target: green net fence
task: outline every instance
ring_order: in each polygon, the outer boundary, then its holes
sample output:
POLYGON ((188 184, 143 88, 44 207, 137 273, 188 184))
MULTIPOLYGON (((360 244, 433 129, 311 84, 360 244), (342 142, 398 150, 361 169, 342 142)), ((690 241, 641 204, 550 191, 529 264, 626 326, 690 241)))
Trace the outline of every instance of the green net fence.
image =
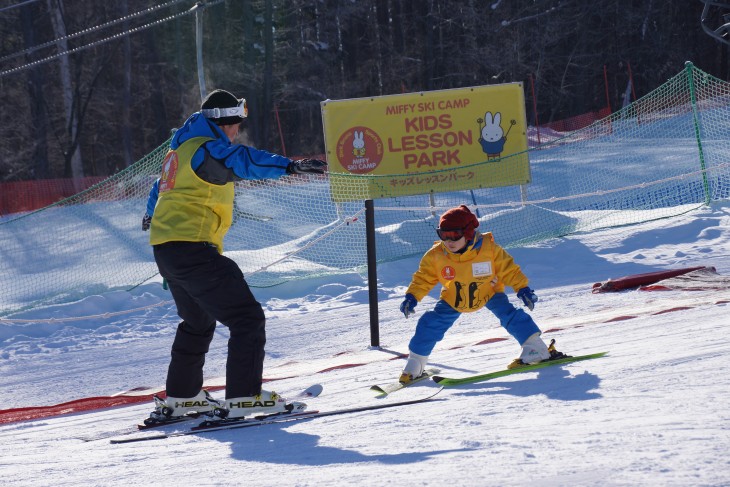
MULTIPOLYGON (((705 73, 688 63, 685 69, 649 95, 586 128, 568 133, 540 132, 542 143, 528 150, 532 183, 522 186, 452 190, 448 169, 418 176, 431 178, 434 192, 425 195, 375 199, 376 250, 379 263, 421 254, 433 243, 439 215, 450 207, 467 203, 479 217, 482 231, 493 231, 498 242, 506 247, 520 246, 574 233, 671 217, 730 196, 730 84, 705 73)), ((140 230, 148 193, 159 172, 167 141, 133 166, 70 198, 37 211, 0 218, 0 316, 35 307, 72 300, 113 289, 131 289, 158 275, 146 233, 140 230)), ((240 265, 251 287, 263 287, 303 278, 366 270, 364 188, 402 184, 414 175, 378 177, 341 174, 319 176, 288 176, 275 180, 237 182, 233 225, 225 240, 226 254, 240 265), (338 178, 338 191, 350 191, 351 202, 334 203, 329 178, 338 178)))

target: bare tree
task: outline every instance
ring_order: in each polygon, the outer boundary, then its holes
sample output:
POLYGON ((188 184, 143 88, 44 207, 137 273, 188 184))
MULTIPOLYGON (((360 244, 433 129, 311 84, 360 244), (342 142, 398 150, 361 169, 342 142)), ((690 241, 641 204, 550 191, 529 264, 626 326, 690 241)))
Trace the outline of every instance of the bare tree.
MULTIPOLYGON (((34 148, 30 155, 31 164, 27 165, 34 178, 39 179, 49 178, 49 167, 47 141, 48 127, 48 119, 44 94, 44 82, 41 65, 28 70, 28 95, 30 102, 30 125, 33 130, 32 136, 36 142, 30 146, 34 148)), ((36 28, 33 20, 36 8, 32 3, 21 7, 21 19, 24 43, 27 50, 40 43, 36 35, 36 28)), ((26 57, 26 61, 30 61, 35 57, 31 52, 26 57)))
MULTIPOLYGON (((79 126, 80 122, 76 115, 74 107, 74 91, 71 73, 70 62, 68 56, 61 56, 58 61, 61 86, 61 98, 63 102, 65 113, 66 125, 69 137, 69 142, 66 147, 65 156, 70 175, 76 179, 84 176, 83 162, 78 143, 79 126)), ((65 39, 67 35, 63 11, 64 7, 63 0, 47 0, 48 9, 51 14, 51 22, 56 40, 58 52, 68 51, 68 43, 65 39)))
MULTIPOLYGON (((132 104, 132 96, 131 91, 132 79, 132 66, 131 37, 126 35, 122 41, 122 70, 121 74, 122 86, 122 102, 120 107, 121 117, 121 126, 119 131, 121 135, 122 154, 125 168, 132 165, 134 161, 132 153, 131 117, 130 112, 132 104)), ((129 13, 127 0, 120 0, 118 4, 121 16, 124 17, 129 13)), ((124 30, 128 30, 128 22, 123 23, 124 30)))

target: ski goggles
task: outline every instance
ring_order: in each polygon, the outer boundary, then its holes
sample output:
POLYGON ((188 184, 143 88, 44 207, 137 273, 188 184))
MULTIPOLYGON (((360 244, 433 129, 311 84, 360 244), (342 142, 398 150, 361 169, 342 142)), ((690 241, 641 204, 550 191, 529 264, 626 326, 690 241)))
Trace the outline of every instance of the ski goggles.
POLYGON ((246 101, 243 97, 237 106, 228 108, 218 108, 202 109, 201 112, 206 118, 217 119, 227 117, 237 116, 243 119, 247 118, 248 112, 246 101))
POLYGON ((440 229, 439 227, 436 231, 439 238, 443 241, 457 241, 464 237, 464 229, 440 229))

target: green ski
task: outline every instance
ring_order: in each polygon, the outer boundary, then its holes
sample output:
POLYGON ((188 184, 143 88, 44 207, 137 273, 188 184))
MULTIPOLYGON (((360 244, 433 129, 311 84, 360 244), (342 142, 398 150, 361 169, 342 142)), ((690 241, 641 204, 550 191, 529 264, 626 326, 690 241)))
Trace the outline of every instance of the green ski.
POLYGON ((597 358, 605 356, 608 352, 600 352, 592 354, 571 357, 567 357, 544 361, 533 365, 526 365, 511 369, 507 369, 494 372, 459 378, 450 378, 439 376, 433 376, 432 379, 441 386, 452 386, 480 382, 509 375, 532 371, 552 366, 597 358))
POLYGON ((383 397, 396 391, 427 379, 440 372, 440 369, 427 369, 417 378, 406 384, 395 382, 381 386, 382 385, 374 385, 369 388, 376 392, 378 397, 383 397))

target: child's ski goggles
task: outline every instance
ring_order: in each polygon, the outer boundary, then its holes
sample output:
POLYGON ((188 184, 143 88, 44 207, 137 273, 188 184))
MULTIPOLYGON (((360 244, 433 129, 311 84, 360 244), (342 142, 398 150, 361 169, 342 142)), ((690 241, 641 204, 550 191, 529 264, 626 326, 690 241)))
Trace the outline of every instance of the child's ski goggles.
POLYGON ((216 119, 220 118, 237 116, 243 119, 247 117, 248 112, 246 100, 242 98, 237 106, 228 108, 220 108, 202 109, 201 112, 207 118, 216 119))
POLYGON ((442 241, 457 241, 464 237, 464 229, 440 229, 440 228, 436 230, 437 234, 442 241))

